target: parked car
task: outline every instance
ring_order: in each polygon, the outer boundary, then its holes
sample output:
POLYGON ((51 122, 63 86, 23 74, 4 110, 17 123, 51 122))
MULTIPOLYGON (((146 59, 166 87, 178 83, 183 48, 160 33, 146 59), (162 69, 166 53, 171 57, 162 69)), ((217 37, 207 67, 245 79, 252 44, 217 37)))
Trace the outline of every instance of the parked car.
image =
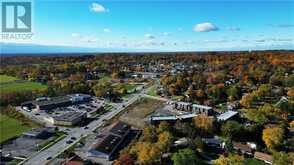
POLYGON ((65 142, 67 143, 65 144, 70 144, 74 142, 70 140, 69 140, 65 142))

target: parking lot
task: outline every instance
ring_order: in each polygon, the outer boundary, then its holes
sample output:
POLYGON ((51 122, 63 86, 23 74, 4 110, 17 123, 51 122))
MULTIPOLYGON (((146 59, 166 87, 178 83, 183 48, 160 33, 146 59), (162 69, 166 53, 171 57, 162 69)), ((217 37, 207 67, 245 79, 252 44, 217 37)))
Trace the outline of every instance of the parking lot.
POLYGON ((39 150, 43 144, 45 144, 53 138, 53 137, 46 139, 29 138, 22 136, 18 138, 8 142, 8 143, 2 145, 1 147, 3 156, 16 157, 20 157, 24 158, 28 157, 39 150))
POLYGON ((39 111, 35 110, 31 110, 21 109, 19 106, 17 109, 28 117, 38 122, 39 123, 44 124, 48 126, 52 126, 54 122, 53 118, 60 116, 66 115, 67 113, 74 112, 85 112, 87 113, 87 117, 92 117, 94 113, 95 114, 99 112, 99 110, 104 110, 101 108, 105 106, 104 100, 103 100, 93 97, 90 102, 80 103, 64 107, 59 107, 54 109, 48 110, 41 110, 39 111))

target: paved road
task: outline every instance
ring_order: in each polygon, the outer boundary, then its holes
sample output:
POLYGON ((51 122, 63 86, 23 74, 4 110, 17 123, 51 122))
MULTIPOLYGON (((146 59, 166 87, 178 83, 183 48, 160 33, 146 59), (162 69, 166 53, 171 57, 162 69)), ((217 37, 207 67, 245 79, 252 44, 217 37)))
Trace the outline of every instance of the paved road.
POLYGON ((114 104, 113 110, 101 116, 100 117, 99 119, 92 122, 87 125, 88 129, 80 128, 74 128, 70 130, 72 131, 68 131, 68 135, 63 139, 44 151, 39 152, 32 156, 26 161, 23 163, 26 165, 41 165, 46 164, 50 162, 50 160, 58 156, 61 153, 72 146, 82 138, 88 135, 98 128, 102 126, 103 126, 105 120, 108 120, 112 118, 122 111, 128 106, 146 94, 151 88, 151 87, 144 89, 138 93, 132 94, 127 101, 126 101, 122 103, 114 104), (65 143, 70 140, 74 142, 70 144, 65 143), (72 140, 71 137, 73 137, 77 138, 76 140, 72 140), (51 159, 46 160, 50 157, 51 159))

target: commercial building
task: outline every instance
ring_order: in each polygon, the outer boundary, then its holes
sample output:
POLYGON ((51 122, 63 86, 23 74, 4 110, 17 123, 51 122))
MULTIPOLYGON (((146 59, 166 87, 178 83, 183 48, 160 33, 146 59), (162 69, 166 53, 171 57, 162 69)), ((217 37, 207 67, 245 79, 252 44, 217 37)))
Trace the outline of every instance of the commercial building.
POLYGON ((71 95, 62 96, 54 97, 44 97, 38 98, 32 101, 25 102, 21 104, 21 107, 26 110, 32 110, 34 109, 38 111, 41 110, 51 110, 60 107, 64 107, 80 103, 87 102, 91 100, 91 96, 90 95, 80 94, 73 94, 71 95))
POLYGON ((113 157, 117 151, 119 147, 125 139, 130 132, 131 129, 130 126, 125 123, 118 121, 120 122, 115 123, 109 127, 108 131, 107 131, 99 135, 99 137, 96 142, 90 148, 88 152, 88 157, 92 157, 101 158, 109 160, 113 159, 113 157))
POLYGON ((87 113, 86 112, 82 112, 70 111, 72 112, 68 112, 63 114, 59 116, 53 117, 54 121, 54 124, 57 125, 71 126, 75 125, 80 122, 87 117, 87 113))

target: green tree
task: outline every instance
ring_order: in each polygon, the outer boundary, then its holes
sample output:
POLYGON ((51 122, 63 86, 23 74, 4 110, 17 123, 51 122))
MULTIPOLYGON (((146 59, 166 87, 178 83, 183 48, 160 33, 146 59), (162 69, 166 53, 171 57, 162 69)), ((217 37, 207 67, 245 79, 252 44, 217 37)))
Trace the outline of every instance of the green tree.
POLYGON ((174 165, 195 165, 199 164, 199 160, 200 161, 195 153, 196 152, 189 148, 185 148, 187 149, 182 149, 172 155, 172 159, 174 163, 174 165))
POLYGON ((294 161, 294 153, 288 153, 288 154, 284 152, 274 152, 273 157, 273 164, 276 165, 293 165, 294 161))
POLYGON ((165 121, 161 122, 159 123, 161 124, 159 124, 157 129, 156 130, 157 134, 159 134, 166 131, 170 131, 170 125, 165 121))
POLYGON ((243 128, 242 129, 242 125, 235 121, 230 121, 226 122, 226 123, 222 125, 221 130, 224 136, 225 136, 231 139, 231 138, 235 137, 237 138, 240 134, 241 133, 243 128))

